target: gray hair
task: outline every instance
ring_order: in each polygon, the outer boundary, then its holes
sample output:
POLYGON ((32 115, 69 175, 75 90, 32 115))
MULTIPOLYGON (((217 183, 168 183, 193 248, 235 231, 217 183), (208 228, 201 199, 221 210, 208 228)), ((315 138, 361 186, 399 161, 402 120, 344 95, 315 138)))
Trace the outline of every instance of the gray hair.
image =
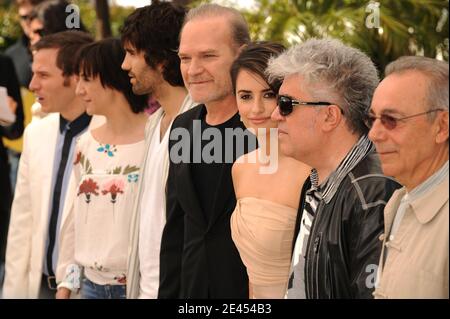
MULTIPOLYGON (((385 72, 386 76, 396 73, 402 73, 408 71, 417 71, 425 75, 429 79, 426 99, 429 109, 438 108, 449 110, 449 63, 426 57, 418 56, 403 56, 387 65, 385 72)), ((435 119, 436 113, 430 113, 427 117, 431 120, 435 119)))
POLYGON ((270 81, 277 79, 282 79, 290 75, 300 75, 307 82, 309 92, 314 99, 323 100, 339 105, 344 113, 347 125, 353 133, 368 134, 368 129, 364 122, 367 112, 370 107, 374 91, 379 82, 378 72, 375 66, 368 56, 359 50, 345 45, 340 41, 333 39, 317 39, 313 38, 295 46, 270 61, 266 71, 270 81))
POLYGON ((233 8, 226 7, 216 4, 204 4, 199 6, 188 11, 184 21, 183 28, 189 22, 195 19, 203 18, 220 17, 224 16, 228 17, 230 22, 230 26, 232 30, 232 35, 234 44, 238 47, 250 43, 250 38, 248 25, 242 14, 237 10, 233 8))

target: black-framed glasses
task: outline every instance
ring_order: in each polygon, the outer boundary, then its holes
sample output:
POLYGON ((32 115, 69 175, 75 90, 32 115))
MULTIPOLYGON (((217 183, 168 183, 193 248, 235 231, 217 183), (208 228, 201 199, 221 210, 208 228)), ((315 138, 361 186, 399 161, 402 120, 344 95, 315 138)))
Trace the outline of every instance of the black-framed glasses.
POLYGON ((333 103, 325 102, 309 102, 299 101, 291 98, 291 97, 283 95, 279 95, 277 98, 277 102, 279 109, 279 111, 282 116, 286 116, 292 113, 294 105, 318 106, 324 106, 333 105, 333 103))
POLYGON ((397 126, 399 121, 403 121, 412 118, 420 116, 439 111, 444 111, 444 109, 439 108, 437 109, 432 109, 428 111, 415 114, 404 117, 398 118, 391 115, 385 114, 379 115, 381 116, 376 116, 373 114, 369 113, 366 117, 365 122, 368 128, 371 129, 376 119, 379 119, 384 127, 389 130, 394 130, 397 126))

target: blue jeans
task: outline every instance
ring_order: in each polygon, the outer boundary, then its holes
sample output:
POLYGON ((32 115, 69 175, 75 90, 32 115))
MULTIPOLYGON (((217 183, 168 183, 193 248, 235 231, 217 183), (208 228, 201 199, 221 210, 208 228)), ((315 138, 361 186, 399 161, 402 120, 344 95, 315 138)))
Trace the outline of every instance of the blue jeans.
POLYGON ((126 285, 99 285, 93 282, 86 278, 83 278, 80 290, 82 300, 83 299, 126 299, 126 285))
POLYGON ((13 194, 14 192, 17 178, 18 166, 21 154, 14 151, 10 149, 7 149, 8 155, 8 159, 10 167, 10 176, 11 188, 13 194))

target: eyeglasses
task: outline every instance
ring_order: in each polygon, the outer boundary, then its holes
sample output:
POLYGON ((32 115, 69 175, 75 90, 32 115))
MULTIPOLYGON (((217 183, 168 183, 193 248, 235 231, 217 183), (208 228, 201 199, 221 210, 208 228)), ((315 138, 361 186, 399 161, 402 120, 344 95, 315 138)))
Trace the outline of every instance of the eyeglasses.
POLYGON ((419 113, 404 117, 400 118, 397 118, 393 116, 387 114, 383 114, 379 116, 376 116, 372 114, 368 114, 365 120, 366 126, 370 129, 371 129, 376 119, 379 119, 384 127, 389 130, 391 130, 395 129, 398 123, 398 121, 401 121, 416 117, 434 112, 440 111, 444 111, 444 109, 433 109, 426 112, 419 113))
POLYGON ((292 113, 294 104, 295 105, 301 105, 318 106, 322 106, 333 105, 332 103, 326 102, 306 102, 295 100, 288 96, 283 95, 279 95, 277 99, 277 103, 279 108, 279 111, 282 116, 286 116, 292 113))

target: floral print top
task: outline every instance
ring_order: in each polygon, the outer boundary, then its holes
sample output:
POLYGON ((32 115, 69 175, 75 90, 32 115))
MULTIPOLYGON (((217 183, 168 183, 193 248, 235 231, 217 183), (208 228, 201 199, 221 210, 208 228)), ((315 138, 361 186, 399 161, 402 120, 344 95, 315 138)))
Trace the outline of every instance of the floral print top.
MULTIPOLYGON (((74 228, 73 243, 74 247, 60 247, 60 249, 73 249, 75 263, 84 268, 84 275, 90 280, 98 284, 125 284, 130 225, 132 208, 136 193, 139 176, 139 171, 144 151, 144 140, 133 144, 119 145, 102 144, 95 140, 90 131, 81 136, 76 146, 76 157, 73 170, 74 183, 77 187, 73 201, 73 213, 67 216, 72 216, 74 228)), ((72 280, 66 276, 66 280, 72 280)))

